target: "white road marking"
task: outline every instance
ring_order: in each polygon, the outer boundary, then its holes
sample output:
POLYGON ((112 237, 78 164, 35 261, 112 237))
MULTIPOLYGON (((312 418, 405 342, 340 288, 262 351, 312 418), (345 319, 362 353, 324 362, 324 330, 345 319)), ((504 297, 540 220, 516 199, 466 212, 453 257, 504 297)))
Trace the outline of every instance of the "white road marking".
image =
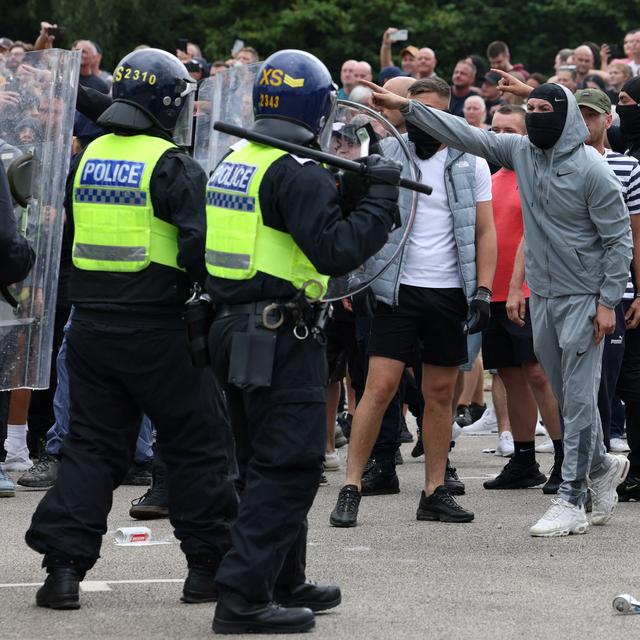
POLYGON ((81 591, 86 592, 96 592, 111 591, 111 589, 106 581, 86 581, 86 580, 80 583, 80 587, 81 591))
MULTIPOLYGON (((148 584, 171 583, 183 583, 185 579, 134 579, 130 580, 116 580, 94 581, 84 581, 80 583, 81 590, 84 592, 111 591, 110 585, 125 584, 148 584)), ((43 582, 37 582, 33 583, 8 583, 0 584, 0 588, 13 588, 36 587, 42 586, 43 582)))

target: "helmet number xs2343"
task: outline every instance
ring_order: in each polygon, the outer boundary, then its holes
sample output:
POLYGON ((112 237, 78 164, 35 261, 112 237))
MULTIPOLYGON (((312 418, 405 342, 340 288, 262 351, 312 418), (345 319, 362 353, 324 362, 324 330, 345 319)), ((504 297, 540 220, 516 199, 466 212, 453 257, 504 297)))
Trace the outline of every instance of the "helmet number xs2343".
POLYGON ((265 107, 274 109, 278 109, 280 96, 278 95, 260 94, 259 99, 260 107, 265 107))
POLYGON ((121 65, 116 70, 114 74, 114 81, 118 82, 122 80, 131 80, 143 82, 153 85, 156 83, 157 79, 156 75, 147 71, 142 71, 138 69, 133 69, 130 67, 125 68, 125 67, 121 65))

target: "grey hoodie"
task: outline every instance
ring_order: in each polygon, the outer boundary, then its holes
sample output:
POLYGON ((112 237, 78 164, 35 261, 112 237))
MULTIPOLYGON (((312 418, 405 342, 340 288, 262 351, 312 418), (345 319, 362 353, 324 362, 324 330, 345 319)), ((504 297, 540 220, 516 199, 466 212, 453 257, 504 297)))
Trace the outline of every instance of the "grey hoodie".
POLYGON ((553 148, 544 151, 531 144, 528 137, 515 134, 497 134, 468 125, 464 119, 427 107, 416 101, 411 101, 405 116, 407 120, 422 128, 447 145, 484 158, 516 172, 524 218, 526 276, 530 289, 539 296, 554 297, 578 294, 597 294, 599 303, 609 308, 615 307, 621 299, 625 289, 632 252, 632 241, 628 211, 622 197, 620 183, 602 156, 592 148, 582 144, 589 134, 573 94, 563 87, 568 99, 567 119, 562 134, 553 148))

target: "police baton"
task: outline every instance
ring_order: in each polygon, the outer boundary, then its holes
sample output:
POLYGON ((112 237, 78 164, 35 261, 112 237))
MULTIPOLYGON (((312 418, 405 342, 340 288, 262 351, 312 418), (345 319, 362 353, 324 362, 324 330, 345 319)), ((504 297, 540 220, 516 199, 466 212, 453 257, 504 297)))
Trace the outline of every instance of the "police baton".
MULTIPOLYGON (((283 150, 301 157, 309 158, 328 165, 364 176, 368 173, 366 165, 362 163, 332 155, 328 153, 282 140, 247 129, 216 120, 212 126, 217 131, 283 150)), ((432 187, 412 180, 400 178, 399 186, 428 195, 432 194, 432 187)))

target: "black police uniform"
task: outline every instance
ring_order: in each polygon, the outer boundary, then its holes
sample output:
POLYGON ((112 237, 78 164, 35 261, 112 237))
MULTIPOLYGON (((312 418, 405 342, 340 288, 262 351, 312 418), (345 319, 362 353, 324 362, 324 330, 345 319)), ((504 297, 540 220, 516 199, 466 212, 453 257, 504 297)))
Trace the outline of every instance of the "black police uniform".
MULTIPOLYGON (((279 596, 305 581, 306 517, 318 489, 326 440, 326 398, 327 364, 324 344, 310 336, 302 340, 295 338, 292 324, 286 322, 276 330, 275 352, 270 385, 243 389, 228 383, 232 340, 235 333, 262 331, 259 314, 247 312, 248 304, 291 300, 297 292, 290 282, 259 272, 252 279, 241 281, 209 277, 205 287, 218 308, 210 336, 210 353, 216 377, 224 386, 234 434, 242 488, 238 518, 232 527, 232 548, 221 563, 216 578, 218 589, 239 594, 250 602, 287 601, 279 596)), ((315 163, 304 163, 287 154, 274 162, 266 172, 258 191, 264 225, 289 233, 318 271, 331 276, 344 275, 361 265, 384 245, 394 221, 395 201, 366 196, 346 220, 342 217, 335 182, 328 172, 315 163)), ((254 308, 258 312, 265 304, 256 304, 254 308)))
MULTIPOLYGON (((25 538, 30 547, 45 555, 43 567, 72 566, 82 574, 97 561, 114 489, 120 484, 130 466, 143 413, 149 416, 157 430, 157 447, 166 464, 171 524, 190 565, 216 566, 230 545, 228 521, 234 517, 237 498, 228 474, 231 437, 221 394, 210 371, 192 367, 182 315, 190 284, 204 279, 206 175, 193 159, 173 148, 160 157, 151 177, 150 192, 155 215, 178 227, 178 263, 186 273, 155 263, 137 273, 117 273, 71 269, 70 298, 76 309, 67 338, 71 402, 70 430, 62 449, 62 461, 57 482, 40 503, 25 538)), ((67 183, 65 205, 70 231, 73 236, 73 179, 80 158, 76 159, 67 183)), ((150 130, 145 133, 162 137, 162 132, 150 130)))

